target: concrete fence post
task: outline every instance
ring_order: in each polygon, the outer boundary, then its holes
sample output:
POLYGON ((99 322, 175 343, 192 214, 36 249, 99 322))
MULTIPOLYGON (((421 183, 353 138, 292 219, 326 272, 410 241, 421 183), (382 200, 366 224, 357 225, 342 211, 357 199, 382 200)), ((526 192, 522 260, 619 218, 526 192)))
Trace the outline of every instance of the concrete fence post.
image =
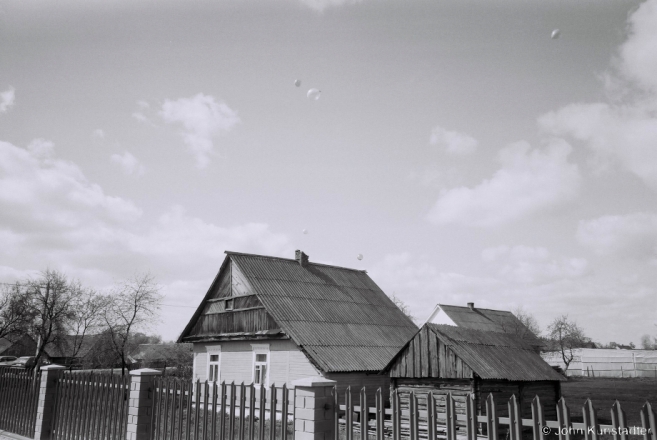
POLYGON ((58 381, 66 367, 54 364, 41 367, 41 376, 38 400, 36 418, 34 440, 50 440, 52 437, 52 432, 54 417, 54 408, 56 396, 56 386, 58 381))
POLYGON ((332 390, 336 382, 322 377, 310 377, 297 380, 292 382, 295 388, 295 431, 294 440, 334 440, 335 436, 334 429, 334 400, 332 394, 332 390))
POLYGON ((126 440, 150 440, 151 434, 151 419, 153 408, 153 403, 155 391, 154 382, 155 377, 162 375, 162 371, 146 368, 130 371, 129 373, 131 377, 130 387, 128 417, 126 433, 126 440))

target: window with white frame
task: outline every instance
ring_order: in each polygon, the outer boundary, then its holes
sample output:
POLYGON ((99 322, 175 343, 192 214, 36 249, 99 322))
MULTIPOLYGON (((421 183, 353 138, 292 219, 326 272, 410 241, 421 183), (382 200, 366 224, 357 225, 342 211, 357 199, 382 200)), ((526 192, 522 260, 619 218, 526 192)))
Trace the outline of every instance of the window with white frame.
POLYGON ((220 350, 214 347, 208 350, 208 375, 207 380, 210 382, 218 382, 220 379, 220 357, 221 353, 220 350))
POLYGON ((255 385, 268 386, 269 362, 269 344, 252 344, 253 350, 253 382, 255 385))

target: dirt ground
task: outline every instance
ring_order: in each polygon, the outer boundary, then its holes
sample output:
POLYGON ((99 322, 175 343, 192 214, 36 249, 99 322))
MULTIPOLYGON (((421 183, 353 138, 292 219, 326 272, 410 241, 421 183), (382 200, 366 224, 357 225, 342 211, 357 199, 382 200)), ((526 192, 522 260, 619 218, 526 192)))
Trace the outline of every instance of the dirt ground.
POLYGON ((567 403, 572 415, 581 417, 581 408, 587 398, 591 399, 597 411, 598 416, 601 423, 609 423, 611 419, 610 410, 615 400, 619 401, 627 416, 628 425, 641 426, 640 410, 647 400, 653 405, 653 410, 657 412, 657 380, 652 378, 570 378, 567 382, 562 382, 562 395, 567 403))

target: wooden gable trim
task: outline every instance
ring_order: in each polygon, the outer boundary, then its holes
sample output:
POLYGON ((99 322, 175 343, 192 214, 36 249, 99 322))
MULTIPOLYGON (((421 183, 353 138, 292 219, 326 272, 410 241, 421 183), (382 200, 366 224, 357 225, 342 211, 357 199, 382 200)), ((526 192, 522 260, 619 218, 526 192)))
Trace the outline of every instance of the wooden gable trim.
POLYGON ((409 340, 393 358, 383 371, 392 377, 397 378, 436 378, 469 379, 476 375, 475 370, 456 353, 444 337, 429 327, 425 325, 409 340), (453 377, 462 375, 464 377, 453 377), (422 350, 426 348, 426 353, 422 350))
POLYGON ((206 303, 210 296, 214 291, 215 286, 217 283, 220 277, 225 270, 227 266, 230 262, 230 255, 227 255, 224 259, 221 266, 219 270, 203 299, 200 303, 187 325, 182 332, 179 337, 177 342, 182 344, 183 340, 192 329, 196 323, 201 314, 205 307, 206 303))

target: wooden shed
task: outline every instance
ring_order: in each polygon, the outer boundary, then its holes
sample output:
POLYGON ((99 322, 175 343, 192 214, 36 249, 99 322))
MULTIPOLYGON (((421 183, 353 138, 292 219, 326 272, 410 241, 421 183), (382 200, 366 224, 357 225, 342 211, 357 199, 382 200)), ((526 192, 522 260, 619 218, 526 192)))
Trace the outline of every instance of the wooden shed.
POLYGON ((372 402, 376 388, 381 387, 387 396, 389 388, 389 378, 380 372, 418 328, 386 295, 364 271, 310 262, 306 254, 298 250, 294 259, 228 252, 216 278, 177 342, 193 343, 194 349, 194 379, 214 381, 254 383, 258 386, 291 384, 294 380, 311 376, 322 376, 336 381, 340 392, 350 385, 355 388, 366 386, 372 402))
POLYGON ((485 400, 489 394, 493 393, 499 417, 508 415, 507 402, 514 393, 520 404, 523 417, 531 418, 531 401, 537 394, 543 403, 547 417, 555 417, 555 405, 560 397, 560 381, 566 379, 556 372, 536 353, 531 345, 517 336, 511 334, 470 329, 452 326, 427 323, 408 342, 393 359, 386 369, 391 379, 391 388, 399 391, 403 406, 410 392, 425 397, 431 390, 441 400, 450 391, 457 401, 457 412, 464 412, 465 396, 474 392, 478 413, 485 413, 485 400))

